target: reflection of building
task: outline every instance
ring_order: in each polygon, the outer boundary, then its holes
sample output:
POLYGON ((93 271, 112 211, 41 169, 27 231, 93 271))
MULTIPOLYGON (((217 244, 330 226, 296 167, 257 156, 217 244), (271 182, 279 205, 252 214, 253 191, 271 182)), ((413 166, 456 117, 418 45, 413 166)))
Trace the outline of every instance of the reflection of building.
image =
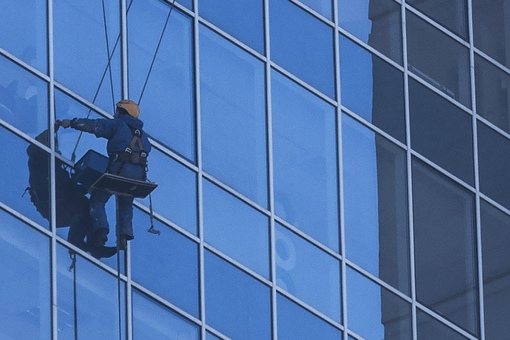
MULTIPOLYGON (((24 1, 7 0, 7 9, 0 14, 0 56, 0 142, 4 164, 0 171, 4 186, 0 193, 0 339, 70 339, 74 338, 141 339, 502 339, 510 332, 506 317, 510 303, 508 244, 510 240, 510 202, 507 187, 510 182, 509 71, 506 3, 494 0, 489 9, 481 0, 450 1, 333 1, 243 0, 206 1, 194 0, 165 0, 24 1), (90 148, 104 153, 104 141, 67 130, 58 131, 57 140, 38 142, 35 137, 59 119, 78 117, 102 118, 110 116, 114 102, 126 96, 141 102, 141 117, 155 147, 149 158, 149 178, 159 184, 152 198, 159 237, 144 231, 150 226, 149 199, 135 201, 135 239, 120 257, 97 260, 67 242, 67 228, 57 228, 57 218, 66 210, 58 199, 60 161, 70 165, 90 148), (48 200, 39 213, 28 195, 21 197, 28 184, 27 149, 30 145, 42 153, 41 174, 50 173, 48 200), (70 270, 69 250, 78 252, 76 266, 70 270)), ((106 207, 113 227, 115 211, 113 199, 106 207)), ((113 231, 107 245, 116 245, 113 231)))

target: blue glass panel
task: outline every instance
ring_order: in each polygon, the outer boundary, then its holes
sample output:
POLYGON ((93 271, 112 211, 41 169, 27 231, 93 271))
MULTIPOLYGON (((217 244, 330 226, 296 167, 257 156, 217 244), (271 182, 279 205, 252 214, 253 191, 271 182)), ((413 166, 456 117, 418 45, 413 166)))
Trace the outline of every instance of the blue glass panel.
POLYGON ((270 10, 270 17, 271 59, 331 98, 335 98, 335 80, 333 50, 333 32, 331 28, 288 0, 273 0, 269 2, 270 10))
POLYGON ((277 223, 276 234, 276 248, 277 284, 287 291, 336 321, 340 323, 340 311, 341 307, 340 294, 340 264, 338 260, 330 256, 277 223), (321 268, 320 272, 316 268, 321 268))
POLYGON ((405 293, 410 294, 410 272, 406 172, 406 155, 404 151, 381 136, 364 127, 348 116, 343 115, 343 157, 346 253, 348 258, 405 293))
POLYGON ((207 323, 232 339, 261 340, 271 338, 271 326, 270 289, 244 272, 227 263, 215 255, 207 251, 205 255, 205 299, 207 323))
POLYGON ((3 147, 0 156, 7 166, 3 166, 0 171, 0 178, 2 178, 2 183, 7 183, 10 185, 4 185, 0 193, 0 201, 36 222, 44 227, 49 228, 50 205, 49 201, 50 197, 49 193, 48 174, 50 170, 49 155, 36 146, 29 143, 0 126, 0 144, 9 147, 3 147), (28 152, 32 156, 32 152, 40 154, 42 156, 36 156, 29 165, 28 163, 28 152), (26 190, 29 187, 33 187, 34 191, 26 190))
POLYGON ((193 0, 181 0, 177 1, 177 2, 183 5, 187 8, 191 10, 192 10, 193 6, 193 0))
POLYGON ((44 130, 48 129, 48 90, 47 83, 10 61, 0 56, 0 68, 2 72, 0 79, 0 119, 29 134, 34 137, 44 130))
POLYGON ((51 308, 50 285, 50 263, 49 242, 48 238, 8 214, 4 211, 0 210, 0 269, 1 276, 0 281, 1 285, 0 294, 0 339, 34 339, 49 340, 51 336, 51 308))
POLYGON ((405 143, 405 121, 403 73, 391 66, 380 58, 370 53, 341 34, 340 36, 341 93, 342 104, 354 112, 404 143, 405 143))
POLYGON ((0 47, 43 72, 47 72, 47 1, 31 0, 22 1, 14 0, 3 0, 0 16, 0 47))
POLYGON ((201 25, 200 43, 201 63, 201 76, 202 134, 203 166, 205 170, 263 206, 267 206, 267 176, 266 143, 265 88, 264 64, 201 25))
POLYGON ((132 100, 140 103, 141 117, 145 123, 145 129, 153 138, 166 145, 191 161, 195 161, 195 135, 194 80, 192 42, 192 22, 190 18, 174 8, 172 11, 165 2, 154 0, 148 1, 134 0, 128 14, 129 82, 129 92, 132 100), (161 43, 158 47, 161 38, 161 43))
POLYGON ((78 2, 70 0, 57 0, 53 2, 54 32, 54 51, 55 77, 58 82, 63 84, 86 99, 94 103, 103 109, 109 111, 113 110, 115 102, 121 99, 120 55, 119 22, 119 2, 105 2, 105 10, 106 18, 103 17, 102 1, 86 2, 78 2), (107 29, 105 31, 105 20, 107 29))
POLYGON ((189 321, 179 316, 175 313, 142 294, 136 290, 133 290, 133 339, 182 339, 191 340, 200 338, 200 329, 189 321))
POLYGON ((339 250, 337 173, 336 138, 336 117, 335 108, 324 102, 277 72, 272 72, 272 93, 274 165, 275 210, 278 215, 334 250, 339 250))
POLYGON ((339 22, 340 26, 359 39, 373 47, 387 56, 396 62, 402 65, 402 42, 401 19, 401 5, 393 0, 339 0, 338 9, 339 22))
POLYGON ((208 181, 204 180, 203 191, 203 207, 204 211, 203 215, 204 233, 205 241, 231 257, 269 279, 269 250, 268 227, 268 218, 264 215, 229 194, 208 181))
POLYGON ((342 332, 296 304, 289 299, 282 295, 278 294, 277 299, 277 312, 278 318, 277 322, 278 328, 278 339, 283 340, 306 340, 319 338, 322 340, 334 340, 342 338, 342 332))
POLYGON ((209 332, 207 332, 206 335, 206 340, 220 340, 222 339, 218 337, 209 332))
POLYGON ((134 240, 130 242, 131 252, 132 279, 177 306, 196 317, 199 317, 198 286, 198 247, 195 243, 154 219, 154 227, 162 233, 158 236, 145 231, 150 225, 149 216, 136 208, 134 212, 133 223, 137 228, 134 240))
POLYGON ((361 335, 366 339, 393 339, 397 340, 412 339, 411 314, 411 305, 387 290, 374 283, 350 268, 347 268, 347 291, 348 313, 348 324, 349 328, 361 335))
MULTIPOLYGON (((197 233, 197 184, 196 173, 157 150, 153 148, 148 158, 148 171, 147 175, 150 180, 157 183, 158 187, 152 192, 152 196, 154 211, 175 223, 186 230, 196 235, 197 233)), ((150 202, 148 197, 142 200, 136 199, 149 207, 150 202)))
POLYGON ((332 1, 330 0, 298 0, 301 2, 324 16, 329 19, 332 19, 332 1))
POLYGON ((257 51, 262 54, 264 53, 264 21, 263 10, 264 0, 224 0, 220 1, 206 0, 198 0, 198 7, 200 16, 204 18, 257 51))
POLYGON ((59 245, 57 249, 57 307, 58 313, 57 317, 59 333, 58 338, 67 339, 120 339, 119 330, 123 335, 125 328, 125 303, 124 299, 125 293, 125 287, 122 282, 119 289, 117 278, 78 255, 77 254, 74 269, 69 270, 71 262, 67 248, 59 245), (121 325, 119 328, 119 311, 121 315, 121 325))
POLYGON ((428 314, 420 310, 417 310, 417 339, 439 339, 460 340, 464 340, 469 338, 463 336, 452 329, 438 320, 433 318, 428 314))

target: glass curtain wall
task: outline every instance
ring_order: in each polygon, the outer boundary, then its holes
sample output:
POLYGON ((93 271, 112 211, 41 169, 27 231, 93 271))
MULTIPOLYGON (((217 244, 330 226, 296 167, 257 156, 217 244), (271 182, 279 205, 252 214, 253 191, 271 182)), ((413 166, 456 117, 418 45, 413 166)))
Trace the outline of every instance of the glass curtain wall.
MULTIPOLYGON (((510 282, 506 263, 510 233, 510 97, 509 6, 506 1, 368 0, 94 0, 78 2, 70 0, 4 0, 0 16, 0 137, 2 157, 0 203, 0 339, 344 339, 504 339, 509 333, 510 282), (133 221, 135 236, 126 250, 106 258, 93 253, 87 243, 91 230, 89 191, 73 182, 74 166, 89 149, 106 155, 106 140, 54 125, 57 120, 78 118, 112 119, 116 102, 127 97, 139 103, 144 129, 151 141, 147 178, 159 185, 150 197, 135 199, 133 221)), ((113 197, 105 206, 111 230, 106 245, 116 248, 116 202, 113 197)))

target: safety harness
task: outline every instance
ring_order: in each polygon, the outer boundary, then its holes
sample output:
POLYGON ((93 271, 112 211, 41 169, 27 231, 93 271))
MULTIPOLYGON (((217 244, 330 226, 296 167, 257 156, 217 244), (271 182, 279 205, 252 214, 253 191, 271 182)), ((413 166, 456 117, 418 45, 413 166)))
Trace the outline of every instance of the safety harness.
POLYGON ((109 153, 110 163, 108 168, 116 161, 120 161, 121 163, 120 167, 116 170, 115 174, 119 175, 124 167, 126 163, 147 167, 147 157, 148 153, 143 149, 143 144, 141 140, 141 136, 143 132, 139 129, 135 129, 128 125, 128 126, 133 134, 133 137, 129 145, 125 148, 124 152, 114 153, 109 153), (137 146, 139 151, 135 151, 137 146))

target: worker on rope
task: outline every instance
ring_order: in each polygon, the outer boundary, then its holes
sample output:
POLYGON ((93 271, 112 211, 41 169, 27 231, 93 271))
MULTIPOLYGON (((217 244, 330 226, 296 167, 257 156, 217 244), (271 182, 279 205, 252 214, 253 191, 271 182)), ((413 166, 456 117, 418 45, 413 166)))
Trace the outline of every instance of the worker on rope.
MULTIPOLYGON (((98 138, 107 138, 107 151, 110 160, 107 171, 112 174, 139 180, 146 180, 147 162, 147 157, 151 147, 147 136, 142 129, 144 124, 139 118, 140 111, 139 106, 134 101, 126 99, 117 102, 114 119, 96 119, 76 118, 69 120, 57 121, 64 128, 70 127, 74 129, 94 134, 98 138)), ((92 189, 90 200, 90 215, 92 219, 93 231, 91 242, 92 246, 104 246, 108 239, 109 227, 106 215, 105 205, 113 193, 100 189, 92 189)), ((118 234, 117 245, 120 250, 126 250, 127 241, 134 239, 132 223, 133 209, 132 204, 135 196, 127 195, 117 195, 118 203, 118 234)))

